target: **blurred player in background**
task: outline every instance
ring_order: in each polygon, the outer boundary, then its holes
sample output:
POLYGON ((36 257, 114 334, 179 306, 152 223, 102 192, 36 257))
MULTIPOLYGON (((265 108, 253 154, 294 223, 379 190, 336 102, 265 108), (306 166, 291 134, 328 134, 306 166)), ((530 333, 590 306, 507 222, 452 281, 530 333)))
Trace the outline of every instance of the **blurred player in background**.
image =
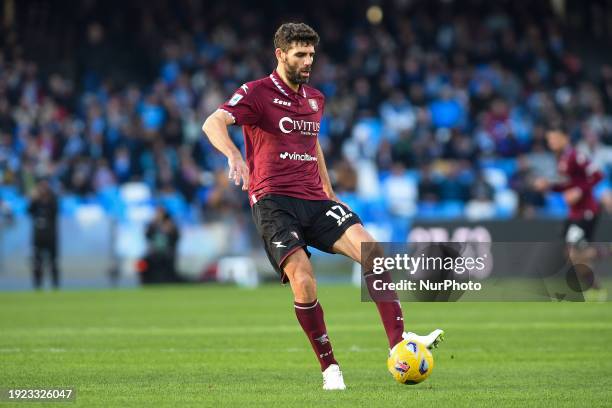
POLYGON ((28 211, 32 219, 33 268, 33 283, 35 289, 41 289, 43 281, 43 269, 46 263, 51 272, 52 284, 55 289, 59 288, 60 284, 60 274, 57 262, 58 233, 57 224, 58 208, 57 199, 49 184, 48 180, 42 179, 38 183, 32 195, 28 211))
POLYGON ((592 271, 592 263, 596 255, 596 250, 590 244, 593 240, 600 213, 600 207, 594 196, 593 187, 603 179, 603 173, 594 166, 586 155, 576 150, 572 145, 567 131, 560 126, 550 128, 546 135, 548 146, 557 157, 557 169, 560 181, 552 183, 548 179, 539 178, 534 181, 535 188, 540 191, 550 190, 562 193, 565 200, 570 210, 563 229, 563 238, 569 246, 569 255, 573 264, 582 264, 590 267, 585 269, 577 268, 580 272, 589 274, 583 277, 583 286, 592 288, 585 293, 585 298, 606 299, 607 295, 592 271))
POLYGON ((148 247, 146 258, 148 269, 141 274, 143 278, 143 283, 152 283, 175 282, 180 280, 177 274, 176 267, 176 257, 178 242, 180 238, 180 232, 176 224, 167 210, 160 206, 156 210, 155 216, 146 229, 145 235, 148 247))
MULTIPOLYGON (((295 313, 319 360, 323 374, 323 388, 327 390, 345 389, 343 377, 333 353, 324 320, 323 309, 317 298, 316 282, 307 247, 312 246, 325 252, 343 254, 361 263, 361 242, 375 242, 371 235, 364 229, 358 216, 336 197, 329 178, 318 136, 325 101, 322 93, 306 84, 309 80, 319 35, 306 24, 288 23, 280 26, 274 37, 275 54, 278 63, 276 69, 267 77, 242 85, 225 104, 207 118, 202 128, 213 145, 227 157, 229 165, 229 176, 238 186, 242 180, 242 189, 247 191, 253 217, 270 261, 284 283, 289 282, 293 291, 295 313), (245 138, 246 162, 228 134, 227 125, 242 125, 245 138)), ((391 348, 405 338, 411 338, 430 347, 437 345, 443 333, 439 328, 425 337, 405 332, 401 307, 396 297, 382 300, 372 296, 376 302, 391 348)), ((373 281, 373 274, 367 273, 366 282, 373 281)))

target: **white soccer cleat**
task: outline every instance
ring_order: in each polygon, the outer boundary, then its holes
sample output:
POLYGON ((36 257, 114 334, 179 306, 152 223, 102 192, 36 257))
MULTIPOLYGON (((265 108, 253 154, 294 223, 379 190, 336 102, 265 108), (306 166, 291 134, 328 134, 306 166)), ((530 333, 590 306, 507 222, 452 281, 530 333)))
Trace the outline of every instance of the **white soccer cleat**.
POLYGON ((418 335, 412 332, 404 332, 402 336, 403 340, 412 340, 420 343, 426 346, 428 349, 437 348, 440 342, 444 340, 444 331, 440 329, 436 329, 429 334, 430 335, 422 336, 418 335))
POLYGON ((326 370, 322 372, 323 378, 323 390, 345 390, 346 388, 343 378, 342 372, 337 364, 331 364, 326 370))

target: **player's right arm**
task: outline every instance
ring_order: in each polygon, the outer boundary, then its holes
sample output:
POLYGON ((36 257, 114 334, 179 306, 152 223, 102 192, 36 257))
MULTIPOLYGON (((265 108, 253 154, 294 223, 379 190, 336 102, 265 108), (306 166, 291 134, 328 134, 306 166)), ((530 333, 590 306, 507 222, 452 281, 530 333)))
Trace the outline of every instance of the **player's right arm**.
POLYGON ((248 190, 249 186, 249 172, 240 152, 240 151, 231 139, 228 132, 227 127, 232 124, 241 125, 253 125, 257 124, 261 116, 262 109, 257 99, 254 94, 255 87, 253 83, 245 84, 238 88, 229 100, 223 104, 212 114, 207 118, 202 127, 202 129, 213 145, 227 157, 229 166, 229 178, 234 180, 235 185, 239 185, 242 178, 243 183, 242 190, 248 190))
POLYGON ((229 170, 229 178, 234 180, 235 185, 239 185, 242 179, 243 183, 242 190, 248 190, 249 182, 249 174, 248 169, 240 151, 230 137, 227 127, 235 122, 231 114, 224 110, 218 109, 207 118, 202 127, 202 129, 207 136, 213 146, 226 156, 228 160, 229 170))

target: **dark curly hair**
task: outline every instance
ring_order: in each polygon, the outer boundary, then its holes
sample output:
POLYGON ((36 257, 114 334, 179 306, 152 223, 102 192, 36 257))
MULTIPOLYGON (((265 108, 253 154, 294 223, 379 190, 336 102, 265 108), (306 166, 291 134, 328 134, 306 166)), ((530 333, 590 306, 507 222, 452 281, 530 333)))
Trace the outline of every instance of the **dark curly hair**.
POLYGON ((299 44, 303 44, 317 46, 319 42, 319 36, 315 30, 307 24, 301 23, 283 23, 277 30, 274 36, 274 44, 275 48, 279 48, 285 52, 289 50, 294 42, 299 44))
POLYGON ((553 118, 547 125, 547 131, 559 132, 560 133, 567 135, 569 135, 570 131, 568 124, 562 119, 558 117, 557 118, 553 118))

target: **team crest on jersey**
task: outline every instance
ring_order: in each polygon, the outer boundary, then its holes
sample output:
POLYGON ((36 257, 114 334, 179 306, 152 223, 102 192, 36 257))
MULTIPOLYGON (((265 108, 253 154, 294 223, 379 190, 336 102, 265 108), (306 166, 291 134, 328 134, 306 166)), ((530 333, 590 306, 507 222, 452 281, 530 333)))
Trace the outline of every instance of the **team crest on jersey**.
POLYGON ((231 99, 230 99, 228 104, 231 106, 235 106, 243 97, 243 96, 237 93, 233 95, 231 99))
POLYGON ((319 108, 316 99, 308 99, 309 104, 310 106, 315 112, 318 111, 319 108))

